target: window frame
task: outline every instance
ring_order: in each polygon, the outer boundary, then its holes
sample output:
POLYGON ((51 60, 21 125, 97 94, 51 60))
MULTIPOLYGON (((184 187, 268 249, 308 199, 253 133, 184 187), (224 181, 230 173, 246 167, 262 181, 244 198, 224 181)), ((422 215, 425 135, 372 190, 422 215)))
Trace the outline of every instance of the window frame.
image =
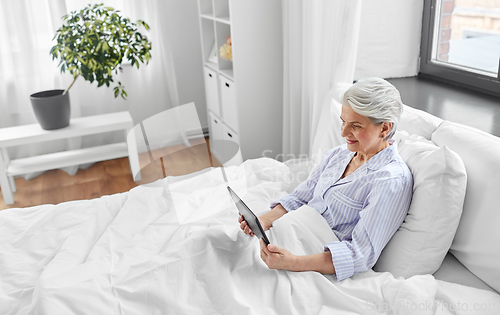
POLYGON ((432 61, 434 36, 438 35, 434 28, 436 21, 436 10, 439 8, 435 2, 442 0, 424 0, 422 27, 422 33, 419 76, 432 78, 441 81, 480 92, 495 96, 500 97, 500 62, 496 77, 485 75, 477 71, 468 70, 464 67, 447 65, 446 62, 432 61))

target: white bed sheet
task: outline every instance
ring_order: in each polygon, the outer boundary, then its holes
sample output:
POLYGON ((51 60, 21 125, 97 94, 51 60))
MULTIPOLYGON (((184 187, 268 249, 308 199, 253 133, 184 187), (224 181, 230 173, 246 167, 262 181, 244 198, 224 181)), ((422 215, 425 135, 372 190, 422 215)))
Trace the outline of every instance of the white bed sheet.
MULTIPOLYGON (((338 283, 334 277, 313 272, 293 272, 269 270, 260 259, 258 239, 242 234, 237 223, 237 211, 228 196, 220 169, 212 169, 187 177, 168 178, 150 185, 135 188, 128 192, 96 199, 22 209, 0 211, 0 314, 330 314, 334 312, 341 314, 468 314, 474 305, 485 314, 497 314, 500 309, 500 298, 492 293, 435 280, 431 275, 413 277, 407 280, 394 278, 391 274, 368 271, 338 283)), ((286 193, 293 174, 285 164, 269 159, 248 160, 240 166, 226 169, 230 185, 256 213, 267 212, 269 201, 286 193)), ((286 215, 269 231, 271 241, 297 254, 317 253, 334 235, 320 215, 308 208, 286 215)))

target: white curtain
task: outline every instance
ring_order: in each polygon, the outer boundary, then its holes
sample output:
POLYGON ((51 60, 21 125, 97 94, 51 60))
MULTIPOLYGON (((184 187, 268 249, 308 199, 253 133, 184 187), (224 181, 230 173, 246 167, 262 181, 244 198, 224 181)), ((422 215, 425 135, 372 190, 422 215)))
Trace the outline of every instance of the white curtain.
MULTIPOLYGON (((30 95, 36 92, 53 89, 66 89, 72 81, 72 76, 68 73, 61 74, 57 66, 59 61, 53 60, 49 53, 55 32, 63 23, 61 17, 69 12, 82 9, 90 3, 95 4, 103 1, 75 0, 0 0, 0 128, 37 122, 30 103, 30 95)), ((124 65, 118 80, 125 86, 128 94, 128 99, 114 98, 112 86, 97 88, 96 82, 92 83, 79 78, 69 92, 71 105, 71 118, 128 110, 131 114, 136 124, 153 115, 179 105, 173 60, 170 48, 169 34, 165 20, 165 1, 159 0, 136 1, 132 0, 107 0, 105 5, 120 10, 123 15, 130 18, 134 22, 138 19, 146 21, 151 27, 150 31, 141 30, 152 42, 152 59, 148 65, 141 64, 140 69, 133 68, 129 65, 124 65)), ((68 144, 64 141, 9 148, 9 155, 14 158, 65 150, 68 144)), ((84 137, 81 146, 90 146, 123 141, 124 135, 120 132, 101 135, 84 137)))
POLYGON ((64 82, 65 76, 58 75, 57 63, 51 61, 49 53, 52 44, 51 40, 58 26, 61 16, 66 13, 65 2, 61 0, 47 1, 16 1, 0 0, 0 36, 1 40, 0 51, 0 127, 4 127, 30 123, 35 121, 35 117, 31 107, 29 96, 33 93, 49 89, 60 88, 67 82, 64 82))
POLYGON ((314 1, 300 0, 288 0, 283 2, 284 60, 284 97, 283 152, 286 159, 311 153, 311 148, 318 126, 322 123, 321 116, 330 115, 328 108, 329 102, 324 106, 325 98, 330 97, 329 92, 336 88, 337 84, 347 84, 353 81, 359 30, 361 6, 361 0, 318 0, 314 1))

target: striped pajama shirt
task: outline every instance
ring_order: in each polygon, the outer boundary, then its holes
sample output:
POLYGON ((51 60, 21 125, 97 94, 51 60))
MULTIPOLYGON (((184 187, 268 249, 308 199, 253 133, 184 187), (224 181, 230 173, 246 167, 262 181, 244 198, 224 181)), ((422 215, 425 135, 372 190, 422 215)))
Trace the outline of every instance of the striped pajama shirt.
POLYGON ((304 205, 308 205, 314 208, 324 217, 339 240, 325 245, 325 251, 330 251, 332 259, 336 272, 336 276, 339 281, 350 277, 355 273, 365 271, 373 267, 385 246, 404 220, 410 204, 413 191, 413 183, 412 176, 410 171, 399 155, 396 142, 367 161, 354 172, 343 178, 341 177, 355 153, 348 150, 345 144, 328 151, 322 160, 313 170, 307 180, 303 182, 291 193, 272 203, 272 208, 279 203, 288 211, 293 211, 304 205))

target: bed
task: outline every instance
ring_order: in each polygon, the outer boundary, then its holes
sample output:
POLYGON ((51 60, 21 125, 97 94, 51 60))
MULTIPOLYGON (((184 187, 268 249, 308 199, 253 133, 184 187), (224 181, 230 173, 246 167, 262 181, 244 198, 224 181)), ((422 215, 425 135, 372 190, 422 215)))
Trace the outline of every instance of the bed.
MULTIPOLYGON (((339 282, 333 276, 310 272, 294 272, 269 270, 261 260, 258 240, 241 232, 237 222, 238 213, 227 192, 226 185, 231 186, 258 215, 268 211, 270 202, 292 190, 310 171, 321 152, 341 140, 335 132, 335 113, 330 112, 334 106, 328 102, 312 149, 319 153, 310 160, 281 162, 265 157, 222 168, 209 168, 184 176, 171 176, 135 188, 127 192, 94 199, 0 211, 0 314, 338 314, 498 314, 500 310, 500 296, 497 292, 436 279, 431 273, 395 270, 405 262, 391 259, 395 255, 389 249, 398 250, 398 242, 391 240, 381 264, 370 270, 339 282)), ((271 242, 286 248, 295 254, 308 254, 324 250, 322 245, 336 238, 318 212, 306 206, 277 220, 268 235, 271 242)), ((460 215, 451 224, 448 238, 454 238, 460 215)), ((410 134, 400 134, 397 141, 413 141, 410 134)), ((440 266, 447 252, 447 247, 437 260, 440 266)), ((458 204, 463 204, 464 196, 458 196, 458 204)), ((405 224, 415 218, 413 212, 405 224)))

